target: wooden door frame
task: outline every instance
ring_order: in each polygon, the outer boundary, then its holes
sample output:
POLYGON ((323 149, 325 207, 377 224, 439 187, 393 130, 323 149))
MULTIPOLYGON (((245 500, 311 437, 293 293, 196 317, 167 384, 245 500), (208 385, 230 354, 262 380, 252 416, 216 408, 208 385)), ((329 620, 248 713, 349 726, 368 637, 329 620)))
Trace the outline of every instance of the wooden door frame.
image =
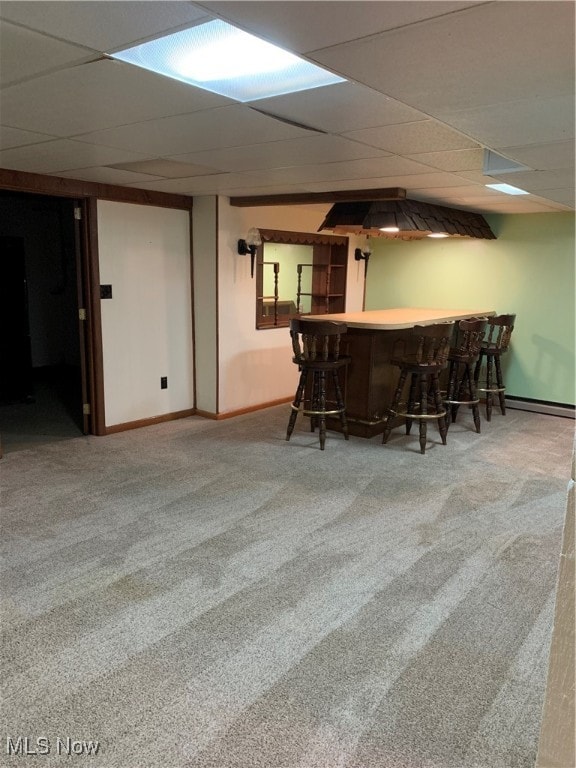
POLYGON ((98 241, 97 230, 97 202, 95 198, 90 197, 79 200, 81 209, 80 232, 80 252, 84 307, 86 311, 85 344, 86 383, 90 413, 90 434, 106 435, 103 365, 103 353, 101 319, 101 309, 99 291, 100 280, 99 275, 98 241))

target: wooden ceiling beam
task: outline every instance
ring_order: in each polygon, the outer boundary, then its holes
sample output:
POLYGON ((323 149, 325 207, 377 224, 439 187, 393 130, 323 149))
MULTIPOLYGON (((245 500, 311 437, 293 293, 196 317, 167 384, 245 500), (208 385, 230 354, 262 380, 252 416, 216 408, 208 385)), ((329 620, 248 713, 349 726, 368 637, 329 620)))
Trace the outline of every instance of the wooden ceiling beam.
POLYGON ((381 189, 372 189, 310 193, 294 193, 271 195, 230 197, 230 205, 238 207, 248 207, 319 204, 326 203, 371 201, 388 200, 401 200, 406 198, 406 190, 401 188, 383 188, 381 189))

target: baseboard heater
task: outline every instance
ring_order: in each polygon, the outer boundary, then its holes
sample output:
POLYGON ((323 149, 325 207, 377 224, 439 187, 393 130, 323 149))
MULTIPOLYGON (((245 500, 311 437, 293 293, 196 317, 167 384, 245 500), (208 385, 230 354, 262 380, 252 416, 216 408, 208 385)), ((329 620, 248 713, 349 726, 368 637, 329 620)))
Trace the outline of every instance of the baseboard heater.
MULTIPOLYGON (((551 402, 506 396, 505 400, 507 408, 530 411, 550 415, 558 416, 575 419, 576 417, 575 410, 575 406, 571 405, 551 402)), ((497 398, 495 398, 495 405, 492 407, 497 407, 497 398)))

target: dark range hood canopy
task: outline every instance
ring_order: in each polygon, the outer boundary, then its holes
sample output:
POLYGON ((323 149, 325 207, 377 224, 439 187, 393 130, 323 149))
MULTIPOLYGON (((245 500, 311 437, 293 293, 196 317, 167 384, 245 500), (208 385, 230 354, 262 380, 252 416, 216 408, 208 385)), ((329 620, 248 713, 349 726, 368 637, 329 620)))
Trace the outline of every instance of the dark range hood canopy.
POLYGON ((427 236, 496 239, 483 216, 479 214, 404 198, 395 200, 339 202, 333 205, 318 230, 330 230, 340 234, 346 233, 405 240, 420 239, 427 236), (391 230, 397 227, 397 231, 382 231, 383 226, 391 230))

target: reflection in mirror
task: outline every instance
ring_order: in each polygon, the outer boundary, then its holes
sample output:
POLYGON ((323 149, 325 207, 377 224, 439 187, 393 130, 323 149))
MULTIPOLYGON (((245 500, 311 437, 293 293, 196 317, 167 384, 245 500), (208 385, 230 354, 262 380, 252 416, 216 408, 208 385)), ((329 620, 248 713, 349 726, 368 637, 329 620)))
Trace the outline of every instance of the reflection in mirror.
POLYGON ((256 308, 256 327, 260 329, 288 326, 291 318, 303 314, 344 311, 348 238, 302 233, 260 229, 263 241, 257 253, 256 308))
POLYGON ((278 303, 282 305, 279 309, 279 314, 284 309, 290 310, 287 314, 306 313, 311 313, 312 269, 313 251, 312 246, 268 242, 264 244, 263 277, 263 293, 265 306, 273 305, 274 291, 274 265, 277 264, 281 281, 279 288, 278 303), (302 264, 306 265, 300 268, 302 272, 300 287, 298 282, 299 268, 302 264))

